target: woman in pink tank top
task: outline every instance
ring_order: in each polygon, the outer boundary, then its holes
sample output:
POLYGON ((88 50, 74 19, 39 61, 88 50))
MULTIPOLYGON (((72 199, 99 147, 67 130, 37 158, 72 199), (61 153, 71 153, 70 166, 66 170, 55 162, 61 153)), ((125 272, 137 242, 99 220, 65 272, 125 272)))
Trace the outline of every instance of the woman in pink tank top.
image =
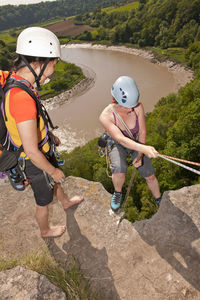
POLYGON ((120 207, 122 196, 122 188, 125 181, 125 176, 127 169, 126 159, 128 154, 132 154, 133 164, 138 170, 141 176, 145 178, 148 186, 152 193, 158 205, 160 204, 161 196, 157 179, 154 174, 154 169, 149 158, 155 158, 159 155, 154 147, 146 145, 146 134, 145 115, 143 106, 141 102, 139 102, 139 92, 136 84, 134 80, 127 76, 120 76, 113 85, 111 90, 112 98, 112 104, 109 104, 102 112, 99 119, 106 131, 112 138, 114 141, 114 145, 109 154, 111 162, 112 179, 115 190, 111 202, 111 209, 116 212, 120 207))

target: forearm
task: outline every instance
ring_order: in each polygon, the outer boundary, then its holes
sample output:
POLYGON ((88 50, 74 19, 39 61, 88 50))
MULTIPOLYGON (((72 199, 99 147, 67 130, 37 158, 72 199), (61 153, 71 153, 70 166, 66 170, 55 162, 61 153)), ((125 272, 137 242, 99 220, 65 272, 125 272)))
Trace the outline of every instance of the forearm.
POLYGON ((146 148, 145 144, 144 146, 143 143, 139 143, 132 140, 129 138, 123 137, 119 139, 118 142, 123 146, 126 148, 140 152, 144 153, 146 148))

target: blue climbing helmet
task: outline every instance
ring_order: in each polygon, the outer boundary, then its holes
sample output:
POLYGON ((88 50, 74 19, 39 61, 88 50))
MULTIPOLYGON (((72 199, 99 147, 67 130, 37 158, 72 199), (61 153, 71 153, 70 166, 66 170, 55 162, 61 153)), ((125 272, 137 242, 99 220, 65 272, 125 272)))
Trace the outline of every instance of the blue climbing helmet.
POLYGON ((131 77, 125 76, 120 76, 115 82, 112 87, 111 92, 111 93, 113 97, 117 102, 120 105, 124 107, 129 108, 135 107, 138 103, 139 97, 139 91, 137 86, 135 82, 131 77))

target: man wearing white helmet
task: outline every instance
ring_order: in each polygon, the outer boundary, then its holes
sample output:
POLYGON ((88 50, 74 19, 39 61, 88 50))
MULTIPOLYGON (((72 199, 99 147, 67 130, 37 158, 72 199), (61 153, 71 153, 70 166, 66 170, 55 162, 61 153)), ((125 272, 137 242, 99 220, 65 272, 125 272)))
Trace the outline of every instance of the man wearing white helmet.
POLYGON ((31 27, 22 31, 18 37, 16 51, 18 57, 14 63, 13 71, 9 79, 13 82, 19 82, 24 84, 30 93, 36 95, 36 100, 26 91, 22 89, 14 87, 9 90, 6 95, 5 104, 6 126, 8 130, 11 144, 18 149, 23 146, 20 157, 25 163, 25 175, 29 178, 36 202, 36 211, 35 215, 41 232, 41 237, 56 237, 62 235, 67 227, 59 226, 50 227, 48 223, 48 205, 52 202, 54 193, 61 202, 64 209, 68 209, 69 207, 82 201, 84 197, 75 196, 69 199, 62 189, 61 184, 65 178, 64 173, 59 169, 52 149, 56 145, 60 145, 60 140, 49 131, 48 126, 41 109, 41 104, 38 92, 33 86, 36 83, 38 89, 40 89, 40 84, 43 84, 48 77, 52 75, 56 64, 61 55, 60 44, 58 39, 54 33, 46 29, 39 27, 31 27), (47 179, 49 175, 53 180, 55 185, 49 185, 47 179))
POLYGON ((106 131, 113 139, 113 147, 109 154, 111 162, 112 179, 115 191, 112 197, 111 204, 112 210, 116 212, 120 207, 122 196, 122 187, 125 181, 125 176, 127 169, 126 159, 128 154, 132 154, 133 164, 138 170, 141 176, 145 178, 149 188, 156 200, 157 204, 159 204, 161 195, 157 179, 154 174, 154 169, 149 158, 156 158, 158 154, 154 147, 145 145, 146 139, 146 135, 145 116, 143 106, 141 102, 139 102, 139 92, 136 84, 134 80, 127 76, 120 76, 113 85, 111 91, 112 97, 112 104, 109 104, 102 112, 99 119, 106 131), (122 122, 125 122, 134 139, 131 139, 128 130, 126 130, 122 122), (121 116, 122 121, 118 120, 121 116))

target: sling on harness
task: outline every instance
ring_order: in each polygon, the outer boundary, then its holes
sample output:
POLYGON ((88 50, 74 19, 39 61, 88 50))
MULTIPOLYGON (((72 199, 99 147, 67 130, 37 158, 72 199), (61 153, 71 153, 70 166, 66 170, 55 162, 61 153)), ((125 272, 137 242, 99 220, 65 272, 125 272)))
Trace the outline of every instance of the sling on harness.
MULTIPOLYGON (((0 120, 0 172, 6 172, 11 184, 15 189, 20 190, 24 190, 25 186, 26 177, 24 171, 24 167, 19 159, 20 155, 23 151, 23 146, 16 148, 9 137, 9 133, 5 123, 7 119, 5 108, 5 94, 11 89, 16 87, 21 89, 28 93, 32 97, 36 104, 37 116, 37 127, 39 124, 40 115, 47 129, 47 139, 45 141, 41 140, 38 146, 40 148, 43 142, 49 140, 50 150, 51 152, 52 144, 52 138, 51 140, 50 135, 49 126, 52 130, 59 127, 54 127, 52 122, 45 108, 41 103, 35 94, 27 85, 16 79, 10 78, 10 73, 5 71, 0 71, 0 105, 1 103, 0 120)), ((48 153, 49 157, 53 153, 48 153)))

